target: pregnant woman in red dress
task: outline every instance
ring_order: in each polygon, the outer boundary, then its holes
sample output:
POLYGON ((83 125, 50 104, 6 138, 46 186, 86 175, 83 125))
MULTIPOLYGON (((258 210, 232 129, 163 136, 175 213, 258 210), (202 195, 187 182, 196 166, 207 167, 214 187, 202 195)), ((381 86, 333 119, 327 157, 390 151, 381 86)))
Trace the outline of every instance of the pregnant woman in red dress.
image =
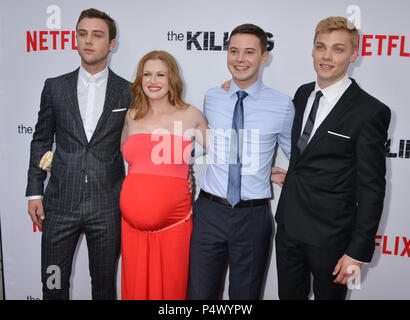
POLYGON ((122 299, 185 299, 188 276, 190 238, 192 229, 191 195, 188 185, 188 165, 194 139, 204 145, 207 123, 201 112, 192 106, 186 104, 182 99, 182 83, 175 59, 165 51, 153 51, 144 56, 139 63, 136 79, 130 88, 135 101, 127 112, 122 137, 122 151, 125 159, 128 163, 128 174, 123 183, 120 199, 120 204, 122 215, 122 274, 121 285, 122 299))

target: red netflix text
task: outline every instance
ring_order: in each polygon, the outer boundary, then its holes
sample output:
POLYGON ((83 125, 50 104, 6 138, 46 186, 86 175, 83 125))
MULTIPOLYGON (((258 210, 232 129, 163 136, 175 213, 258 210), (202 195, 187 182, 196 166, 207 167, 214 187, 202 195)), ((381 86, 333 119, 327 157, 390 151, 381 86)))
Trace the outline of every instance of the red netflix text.
POLYGON ((68 49, 77 50, 76 39, 76 31, 71 31, 49 30, 44 31, 26 31, 26 44, 27 52, 35 51, 58 50, 63 50, 68 49))
POLYGON ((364 34, 361 38, 361 50, 359 50, 359 54, 363 56, 391 56, 410 57, 410 44, 408 49, 406 49, 406 36, 402 35, 378 35, 364 34))
POLYGON ((398 236, 394 237, 383 235, 376 235, 375 239, 376 241, 375 245, 382 248, 381 254, 400 256, 405 257, 403 256, 410 257, 410 238, 402 237, 398 236))

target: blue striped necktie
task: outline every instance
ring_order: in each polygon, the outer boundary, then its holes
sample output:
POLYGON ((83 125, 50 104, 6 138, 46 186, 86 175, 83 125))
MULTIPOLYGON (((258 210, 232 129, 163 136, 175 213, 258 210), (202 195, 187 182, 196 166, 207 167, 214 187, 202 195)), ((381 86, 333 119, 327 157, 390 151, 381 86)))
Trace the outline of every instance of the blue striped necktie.
POLYGON ((235 161, 232 161, 232 157, 230 157, 228 182, 227 197, 228 202, 233 206, 240 202, 241 198, 241 157, 240 152, 241 148, 240 143, 243 140, 238 136, 241 134, 240 130, 242 130, 244 126, 244 119, 243 100, 248 94, 244 91, 238 91, 236 92, 238 99, 235 105, 232 124, 233 136, 231 138, 230 149, 230 153, 235 152, 236 154, 235 161))

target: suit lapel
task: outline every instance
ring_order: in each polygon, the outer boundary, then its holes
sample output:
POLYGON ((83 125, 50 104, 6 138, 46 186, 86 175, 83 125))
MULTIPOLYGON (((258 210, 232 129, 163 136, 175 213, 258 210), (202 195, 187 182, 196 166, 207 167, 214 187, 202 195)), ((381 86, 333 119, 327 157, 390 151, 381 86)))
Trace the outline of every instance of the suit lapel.
POLYGON ((296 128, 295 133, 298 137, 301 135, 302 130, 303 118, 307 103, 309 97, 311 93, 314 89, 314 83, 312 83, 308 85, 307 86, 301 94, 301 101, 298 101, 298 111, 296 115, 295 116, 295 124, 296 128))
POLYGON ((114 102, 119 100, 119 95, 121 94, 121 90, 118 90, 118 85, 116 77, 114 73, 109 69, 109 74, 107 83, 106 92, 103 110, 102 114, 100 117, 92 137, 91 136, 90 143, 93 142, 106 121, 110 116, 114 107, 115 107, 114 102))
POLYGON ((68 96, 70 103, 72 107, 72 111, 70 113, 74 119, 76 130, 79 133, 81 141, 86 145, 88 143, 84 128, 78 103, 77 87, 79 68, 72 72, 67 79, 66 83, 67 89, 66 87, 66 92, 68 92, 68 96))
POLYGON ((351 100, 359 93, 359 88, 356 82, 352 79, 352 83, 344 93, 336 104, 330 112, 317 129, 310 141, 307 145, 302 154, 301 157, 305 154, 309 152, 320 140, 322 136, 326 134, 329 129, 339 122, 348 109, 352 107, 352 103, 351 100))
POLYGON ((306 86, 294 100, 296 110, 294 122, 293 127, 292 145, 293 145, 292 151, 298 159, 300 153, 299 149, 297 146, 297 142, 301 135, 303 122, 303 118, 307 103, 307 101, 311 93, 314 89, 315 84, 314 82, 307 85, 306 86))

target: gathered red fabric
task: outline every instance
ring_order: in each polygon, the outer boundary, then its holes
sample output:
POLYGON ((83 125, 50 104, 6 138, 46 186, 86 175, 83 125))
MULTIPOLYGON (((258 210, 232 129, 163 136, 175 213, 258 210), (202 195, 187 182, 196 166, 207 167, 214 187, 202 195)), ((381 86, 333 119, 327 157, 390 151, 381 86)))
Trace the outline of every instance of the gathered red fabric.
POLYGON ((188 277, 190 236, 192 231, 191 206, 191 196, 187 180, 189 168, 188 164, 193 142, 185 140, 182 136, 156 134, 132 134, 125 142, 123 148, 123 155, 129 165, 128 174, 123 183, 120 199, 122 218, 121 244, 122 248, 121 287, 122 299, 144 299, 165 300, 185 299, 188 277))

